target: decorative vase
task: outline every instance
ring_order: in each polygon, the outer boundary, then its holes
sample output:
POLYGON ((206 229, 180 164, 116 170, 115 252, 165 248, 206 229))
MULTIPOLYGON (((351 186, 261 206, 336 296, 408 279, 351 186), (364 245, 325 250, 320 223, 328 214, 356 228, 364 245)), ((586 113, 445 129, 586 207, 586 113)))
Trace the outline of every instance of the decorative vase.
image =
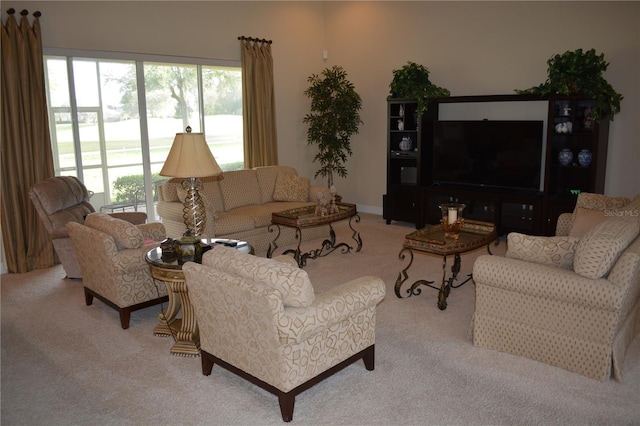
POLYGON ((400 150, 403 151, 408 151, 412 149, 412 141, 410 137, 403 137, 400 142, 399 145, 400 150))
POLYGON ((558 156, 558 160, 561 165, 565 166, 570 165, 573 159, 573 153, 570 149, 566 148, 560 151, 558 156))
POLYGON ((590 165, 592 160, 592 155, 591 151, 587 149, 582 149, 578 154, 578 161, 581 166, 586 167, 590 165))

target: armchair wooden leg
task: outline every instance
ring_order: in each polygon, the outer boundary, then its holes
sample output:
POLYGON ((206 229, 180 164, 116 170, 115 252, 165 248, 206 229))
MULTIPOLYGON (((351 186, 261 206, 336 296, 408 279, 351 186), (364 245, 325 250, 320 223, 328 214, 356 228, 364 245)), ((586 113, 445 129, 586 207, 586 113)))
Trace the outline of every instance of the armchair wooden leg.
POLYGON ((363 361, 365 365, 365 368, 370 371, 374 370, 375 366, 375 346, 373 345, 364 350, 363 357, 363 361))
POLYGON ((87 306, 88 306, 92 305, 94 296, 88 291, 86 287, 84 288, 85 302, 87 306))
POLYGON ((129 327, 130 320, 131 310, 127 308, 125 308, 120 310, 120 317, 121 327, 124 329, 128 329, 129 327))
POLYGON ((202 371, 203 375, 208 376, 211 374, 213 366, 214 366, 214 359, 207 353, 203 351, 201 351, 201 359, 202 371))
POLYGON ((282 393, 278 395, 279 402, 281 414, 284 422, 288 422, 292 421, 294 409, 295 401, 295 395, 291 392, 286 393, 282 393))

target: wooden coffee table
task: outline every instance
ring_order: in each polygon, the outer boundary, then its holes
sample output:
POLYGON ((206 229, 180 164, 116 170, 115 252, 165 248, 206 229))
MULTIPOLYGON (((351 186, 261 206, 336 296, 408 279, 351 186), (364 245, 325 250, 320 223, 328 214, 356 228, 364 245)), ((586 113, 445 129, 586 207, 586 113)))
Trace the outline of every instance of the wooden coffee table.
POLYGON ((406 292, 408 297, 422 293, 418 286, 423 285, 439 290, 437 307, 443 311, 447 306, 447 298, 452 288, 458 288, 473 278, 470 274, 465 281, 456 285, 452 284, 457 277, 461 264, 460 254, 477 249, 483 246, 487 246, 487 250, 491 254, 490 243, 497 241, 495 225, 491 223, 471 220, 465 220, 457 240, 446 235, 440 224, 426 227, 406 235, 404 243, 399 255, 400 260, 404 260, 406 251, 410 257, 408 265, 398 275, 395 285, 395 293, 398 298, 402 298, 401 287, 408 278, 407 270, 413 265, 413 251, 441 256, 443 260, 443 271, 442 282, 440 286, 434 286, 434 281, 420 280, 415 281, 406 292), (446 279, 447 256, 454 255, 454 263, 451 269, 452 275, 446 279))
MULTIPOLYGON (((173 336, 175 341, 170 351, 172 355, 191 356, 200 356, 200 344, 199 333, 196 320, 190 300, 181 264, 176 260, 170 261, 163 261, 160 246, 151 250, 146 254, 145 259, 149 266, 153 279, 164 282, 167 288, 169 299, 167 309, 158 315, 160 322, 154 329, 154 334, 158 336, 173 336), (181 308, 182 310, 182 318, 176 318, 181 308)), ((202 239, 203 244, 221 243, 235 243, 235 248, 243 253, 254 254, 254 248, 245 241, 222 239, 202 239)))
POLYGON ((335 203, 338 208, 338 213, 329 214, 320 216, 315 214, 316 207, 312 205, 283 211, 272 214, 272 223, 269 227, 269 232, 273 232, 273 226, 277 227, 277 233, 274 239, 270 244, 267 253, 267 257, 271 258, 275 250, 278 248, 277 241, 280 235, 280 226, 292 227, 296 229, 297 248, 284 251, 283 254, 293 254, 296 261, 301 268, 306 265, 307 259, 314 259, 328 255, 337 249, 341 248, 342 253, 350 253, 353 249, 351 246, 343 242, 336 245, 336 236, 332 224, 342 220, 349 220, 349 226, 353 233, 352 238, 357 244, 356 252, 360 251, 362 247, 362 240, 359 233, 353 227, 353 221, 359 222, 360 218, 357 213, 356 205, 347 203, 335 203), (300 247, 302 240, 302 230, 314 227, 321 226, 328 225, 330 232, 329 239, 323 241, 321 248, 302 253, 300 247))

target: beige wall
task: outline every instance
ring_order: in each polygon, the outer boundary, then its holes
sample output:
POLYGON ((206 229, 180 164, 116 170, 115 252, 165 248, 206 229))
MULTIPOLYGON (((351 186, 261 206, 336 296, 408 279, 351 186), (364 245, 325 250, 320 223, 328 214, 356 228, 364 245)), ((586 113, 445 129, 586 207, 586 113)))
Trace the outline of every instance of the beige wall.
POLYGON ((2 12, 13 6, 17 10, 41 11, 45 47, 116 51, 239 60, 239 35, 273 39, 280 164, 294 165, 302 175, 312 177, 317 167, 312 161, 314 153, 306 143, 306 128, 301 121, 310 104, 303 94, 308 76, 334 64, 343 66, 363 99, 362 117, 364 124, 352 142, 354 153, 348 163, 349 177, 336 183, 346 201, 357 203, 361 211, 381 213, 386 171, 386 100, 393 71, 410 60, 428 66, 433 83, 449 88, 453 96, 503 94, 540 84, 546 77, 546 60, 554 54, 579 48, 594 48, 611 63, 606 76, 615 89, 624 95, 622 111, 611 125, 605 193, 612 195, 634 195, 640 192, 640 37, 640 2, 396 2, 206 2, 57 2, 3 1, 2 12), (329 53, 326 62, 322 57, 323 49, 329 53))

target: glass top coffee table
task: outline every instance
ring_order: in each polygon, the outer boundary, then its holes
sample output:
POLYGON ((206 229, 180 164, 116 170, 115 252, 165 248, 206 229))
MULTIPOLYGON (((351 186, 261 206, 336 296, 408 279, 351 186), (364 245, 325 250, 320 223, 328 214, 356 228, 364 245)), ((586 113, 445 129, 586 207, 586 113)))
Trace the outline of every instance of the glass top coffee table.
POLYGON ((426 227, 406 235, 404 243, 399 255, 400 260, 404 260, 406 252, 410 256, 408 265, 399 273, 395 285, 395 293, 398 298, 402 298, 401 287, 409 277, 407 273, 413 262, 413 251, 442 256, 443 260, 443 271, 442 282, 439 287, 434 285, 434 281, 420 280, 415 281, 406 291, 408 297, 422 293, 418 286, 423 285, 439 290, 437 307, 443 311, 447 306, 447 298, 452 288, 458 288, 473 278, 469 275, 465 281, 456 285, 452 284, 457 277, 461 264, 460 254, 486 246, 490 254, 490 243, 497 241, 495 225, 491 223, 471 220, 465 220, 459 233, 457 239, 446 235, 441 225, 434 225, 426 227), (447 256, 454 255, 454 263, 451 269, 452 275, 446 279, 447 256))
POLYGON ((343 220, 349 220, 349 227, 353 233, 352 238, 357 244, 355 251, 358 252, 362 249, 362 241, 359 233, 353 227, 353 221, 359 222, 360 218, 357 213, 356 205, 347 203, 335 203, 339 211, 333 214, 315 215, 316 206, 312 205, 278 212, 272 214, 272 223, 269 227, 269 231, 272 232, 274 226, 278 230, 274 240, 270 243, 267 254, 270 259, 278 247, 277 242, 280 235, 280 226, 295 228, 296 232, 296 238, 298 242, 296 249, 285 250, 283 254, 293 254, 296 261, 300 267, 305 266, 307 259, 314 259, 328 255, 337 249, 341 248, 342 253, 349 253, 354 249, 344 241, 336 245, 336 235, 332 225, 334 223, 343 220), (300 247, 302 240, 302 230, 323 225, 328 225, 330 232, 329 239, 323 241, 321 248, 302 253, 300 247))

